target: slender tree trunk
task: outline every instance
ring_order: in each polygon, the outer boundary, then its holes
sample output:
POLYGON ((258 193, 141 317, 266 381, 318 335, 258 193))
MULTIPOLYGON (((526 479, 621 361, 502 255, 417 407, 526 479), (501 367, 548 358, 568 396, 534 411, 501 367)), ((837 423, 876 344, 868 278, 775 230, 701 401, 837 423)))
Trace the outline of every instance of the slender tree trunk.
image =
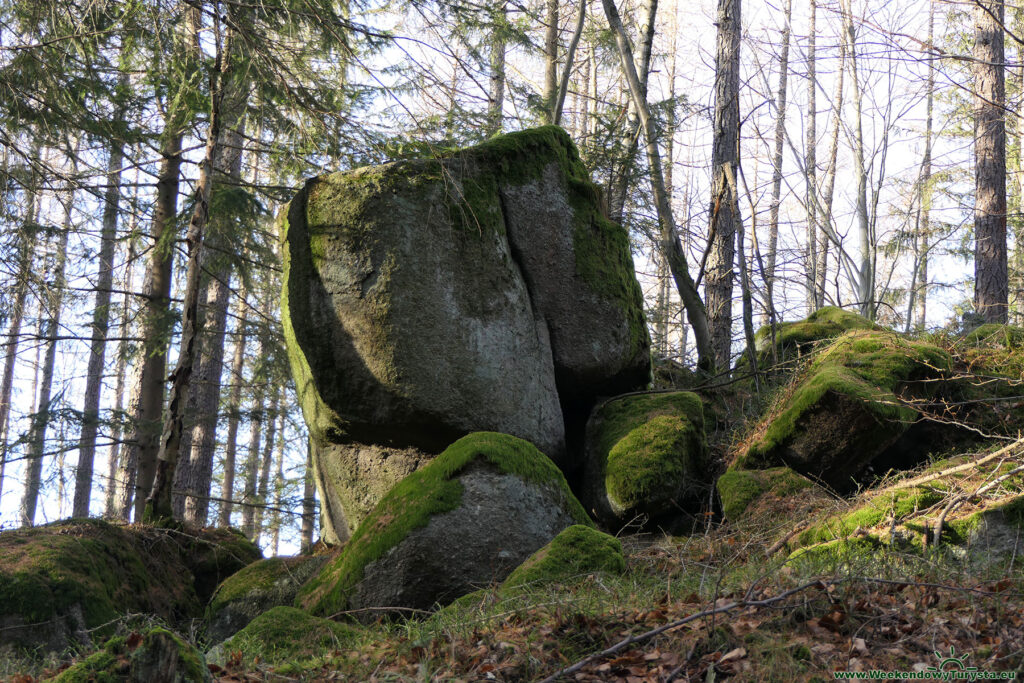
MULTIPOLYGON (((931 165, 934 88, 934 68, 930 64, 927 79, 925 144, 918 181, 918 207, 913 242, 915 264, 910 283, 905 331, 909 333, 912 328, 914 315, 916 311, 919 327, 924 328, 926 324, 927 268, 930 229, 931 179, 931 165)), ((933 47, 934 24, 934 2, 929 2, 928 43, 929 49, 933 47)))
MULTIPOLYGON (((121 169, 123 158, 123 145, 119 140, 112 140, 108 154, 107 187, 105 196, 95 300, 91 328, 92 338, 86 376, 82 426, 79 443, 79 453, 72 516, 88 518, 92 488, 93 470, 106 349, 106 337, 109 328, 116 232, 120 207, 121 169)), ((122 78, 122 83, 127 86, 127 78, 122 78)))
POLYGON ((857 293, 861 314, 873 320, 875 315, 874 296, 874 274, 873 270, 874 258, 867 199, 867 169, 865 163, 862 118, 862 92, 858 74, 856 50, 856 40, 850 0, 842 0, 841 4, 851 77, 854 109, 853 137, 854 172, 856 179, 856 206, 857 228, 860 250, 860 265, 858 269, 858 282, 857 293))
MULTIPOLYGON (((789 47, 791 27, 791 8, 792 0, 785 0, 784 11, 784 24, 781 39, 781 50, 779 62, 779 78, 775 104, 775 113, 776 117, 774 147, 772 162, 773 169, 769 219, 769 237, 765 278, 766 299, 773 300, 777 254, 779 213, 780 207, 783 158, 783 148, 785 136, 789 47)), ((813 120, 813 105, 809 105, 808 118, 813 120)), ((813 55, 813 31, 809 48, 809 55, 813 55)), ((812 99, 815 85, 812 80, 809 89, 812 99)), ((773 317, 766 309, 765 321, 773 317)), ((813 69, 809 56, 809 71, 813 69)), ((811 230, 814 222, 809 222, 811 230)))
POLYGON ((254 528, 252 538, 253 542, 258 544, 263 532, 264 512, 268 499, 268 495, 271 467, 276 444, 277 426, 281 396, 281 390, 273 392, 270 408, 267 417, 267 434, 264 440, 257 494, 257 506, 255 510, 254 528))
POLYGON ((590 0, 580 0, 575 28, 566 55, 565 63, 553 111, 552 122, 556 125, 561 125, 562 113, 577 49, 582 33, 585 21, 587 4, 590 0))
POLYGON ((729 368, 732 338, 732 306, 734 253, 739 213, 734 192, 730 191, 727 177, 737 178, 739 155, 739 57, 741 22, 740 15, 741 7, 740 0, 719 0, 717 18, 715 101, 713 122, 712 185, 709 234, 713 235, 706 274, 705 293, 711 338, 717 367, 722 369, 729 368))
POLYGON ((41 337, 45 345, 45 353, 39 385, 35 413, 32 418, 27 457, 25 489, 20 508, 20 518, 23 526, 30 526, 34 524, 41 481, 42 464, 50 416, 52 387, 56 359, 57 335, 59 331, 65 285, 66 250, 71 227, 73 200, 73 192, 70 188, 64 208, 65 214, 64 224, 56 237, 55 251, 48 272, 48 281, 52 286, 46 294, 46 319, 41 325, 41 337))
POLYGON ((839 137, 842 120, 842 113, 844 98, 844 81, 846 69, 846 40, 839 40, 840 59, 835 87, 833 95, 833 110, 830 124, 831 131, 828 162, 820 206, 821 214, 818 218, 819 222, 817 255, 818 259, 815 270, 816 284, 815 288, 816 308, 824 306, 830 244, 829 234, 835 234, 832 218, 832 208, 838 159, 839 137))
POLYGON ((559 0, 545 0, 545 82, 543 100, 548 123, 555 123, 555 106, 558 94, 558 48, 559 26, 559 0))
POLYGON ((714 370, 715 360, 705 309, 688 270, 685 253, 680 245, 671 206, 665 187, 660 152, 658 148, 656 134, 639 77, 636 70, 631 48, 616 7, 613 0, 602 0, 605 13, 611 29, 614 33, 623 71, 646 138, 646 149, 653 193, 658 213, 662 253, 667 259, 681 299, 686 309, 694 332, 698 350, 698 363, 703 371, 710 372, 714 370))
POLYGON ((277 442, 277 451, 275 457, 276 468, 273 486, 274 493, 273 504, 274 508, 271 521, 271 556, 278 556, 279 552, 280 534, 282 522, 283 492, 285 485, 283 467, 285 452, 285 440, 284 436, 285 418, 285 411, 281 411, 277 442))
POLYGON ((245 478, 243 483, 242 516, 240 529, 247 538, 254 538, 255 504, 258 499, 258 478, 260 461, 259 457, 263 422, 266 418, 265 403, 264 380, 256 377, 255 381, 260 382, 255 393, 250 421, 251 428, 247 455, 245 463, 245 478))
POLYGON ((220 507, 218 519, 218 527, 229 527, 233 501, 238 426, 241 401, 246 340, 246 322, 248 310, 244 288, 239 293, 238 302, 236 336, 231 366, 230 387, 228 398, 228 424, 225 443, 224 474, 221 496, 223 500, 220 507))
POLYGON ((123 289, 125 293, 122 303, 122 313, 119 325, 119 335, 120 339, 115 370, 116 383, 115 388, 115 402, 114 413, 116 417, 111 434, 112 442, 108 450, 108 473, 106 483, 105 511, 103 516, 109 519, 120 518, 123 513, 117 509, 118 490, 123 488, 123 484, 119 481, 118 474, 121 470, 122 460, 126 455, 128 450, 127 444, 121 443, 122 435, 120 424, 124 409, 124 397, 128 348, 127 336, 130 328, 129 323, 131 319, 129 294, 133 289, 133 265, 135 258, 136 241, 133 236, 129 241, 123 289))
POLYGON ((200 279, 202 271, 204 235, 209 218, 210 196, 214 173, 214 164, 220 153, 225 83, 231 64, 232 29, 228 29, 224 40, 226 45, 218 46, 216 64, 210 75, 210 117, 205 150, 196 189, 195 206, 185 238, 188 257, 182 319, 182 333, 177 365, 171 376, 172 381, 158 454, 152 489, 146 501, 147 517, 151 520, 173 517, 172 493, 176 467, 179 459, 189 388, 198 352, 200 279))
MULTIPOLYGON (((806 202, 806 231, 809 256, 806 267, 806 274, 808 286, 807 309, 808 315, 821 305, 815 291, 818 280, 817 229, 817 162, 816 155, 817 139, 816 92, 817 88, 816 67, 816 20, 817 0, 809 0, 808 54, 807 58, 808 80, 808 105, 805 144, 806 202)), ((790 7, 787 2, 787 14, 790 7)))
POLYGON ((300 535, 300 544, 301 552, 305 554, 311 551, 313 544, 314 527, 316 506, 315 485, 310 443, 307 438, 307 454, 303 480, 303 496, 300 535))
POLYGON ((974 16, 976 28, 974 50, 975 95, 974 99, 975 181, 975 281, 974 308, 988 322, 1007 323, 1008 289, 1006 235, 1007 208, 1006 193, 1005 79, 1004 38, 1003 30, 1004 4, 1001 0, 977 0, 974 16))
POLYGON ((490 73, 487 120, 488 124, 487 134, 490 136, 502 132, 505 82, 506 38, 506 33, 508 29, 507 8, 503 0, 495 10, 490 47, 490 73))
MULTIPOLYGON (((37 178, 34 173, 26 190, 26 217, 23 223, 20 241, 18 272, 11 309, 11 314, 6 343, 3 374, 0 384, 0 493, 2 493, 6 466, 9 450, 9 431, 11 402, 16 364, 29 288, 38 237, 37 216, 37 178)), ((35 146, 32 158, 39 158, 39 147, 35 146)))

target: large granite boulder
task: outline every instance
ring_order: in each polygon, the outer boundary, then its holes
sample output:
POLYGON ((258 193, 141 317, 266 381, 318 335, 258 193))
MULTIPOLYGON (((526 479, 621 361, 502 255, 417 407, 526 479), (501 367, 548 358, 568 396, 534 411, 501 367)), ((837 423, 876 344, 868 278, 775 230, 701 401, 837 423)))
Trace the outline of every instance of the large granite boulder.
POLYGON ((317 482, 323 503, 323 538, 329 542, 343 541, 394 484, 422 466, 458 437, 473 431, 498 431, 529 440, 568 472, 580 465, 571 455, 595 398, 640 388, 649 380, 649 344, 626 232, 603 216, 599 196, 567 135, 560 128, 549 127, 497 137, 481 145, 438 158, 398 162, 310 179, 283 213, 280 226, 284 260, 282 316, 292 370, 312 440, 317 482))
MULTIPOLYGON (((318 616, 330 616, 346 610, 373 608, 402 608, 429 609, 438 604, 446 604, 479 587, 504 580, 520 563, 572 524, 593 524, 569 489, 563 475, 550 459, 524 440, 502 434, 483 432, 462 437, 426 466, 400 482, 377 505, 338 555, 300 589, 295 605, 318 616)), ((372 619, 382 613, 369 610, 365 615, 372 619)))

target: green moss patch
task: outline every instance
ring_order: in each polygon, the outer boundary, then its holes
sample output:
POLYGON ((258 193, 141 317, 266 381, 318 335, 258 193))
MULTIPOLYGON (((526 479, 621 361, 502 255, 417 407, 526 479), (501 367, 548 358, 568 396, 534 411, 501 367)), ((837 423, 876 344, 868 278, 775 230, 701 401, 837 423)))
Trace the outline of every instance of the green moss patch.
POLYGON ((778 467, 765 470, 746 470, 728 469, 715 483, 721 502, 724 515, 730 522, 742 518, 749 506, 762 496, 769 493, 777 498, 787 497, 814 486, 812 482, 787 467, 778 467))
MULTIPOLYGON (((816 311, 803 320, 777 323, 774 328, 775 357, 781 362, 798 357, 806 353, 814 346, 820 342, 831 340, 851 330, 870 330, 881 331, 881 327, 861 315, 832 306, 826 306, 816 311)), ((764 325, 755 335, 755 345, 759 363, 763 366, 772 360, 773 327, 764 325)), ((744 366, 749 363, 748 355, 744 354, 738 364, 744 366)))
POLYGON ((895 518, 897 522, 918 511, 925 510, 943 499, 945 493, 933 488, 908 488, 889 493, 879 494, 855 509, 837 518, 832 518, 810 527, 799 534, 796 544, 804 546, 846 538, 859 529, 867 530, 895 518))
POLYGON ((257 658, 272 665, 290 664, 299 666, 303 661, 323 657, 331 652, 345 648, 361 635, 361 630, 357 627, 313 616, 302 610, 293 607, 279 606, 259 615, 228 641, 225 646, 228 652, 240 651, 245 658, 257 658))
POLYGON ((141 526, 120 526, 93 519, 76 519, 48 525, 2 532, 0 536, 0 617, 25 625, 5 630, 3 640, 29 646, 63 647, 53 637, 65 620, 74 628, 90 629, 106 625, 129 612, 143 612, 157 615, 170 622, 200 615, 205 598, 199 595, 203 576, 235 571, 259 553, 249 541, 235 545, 233 532, 190 531, 184 532, 141 526), (83 624, 76 623, 79 607, 83 624))
POLYGON ((586 526, 593 524, 570 490, 564 476, 554 463, 529 442, 512 436, 491 432, 476 432, 458 440, 426 466, 399 482, 380 502, 357 529, 338 557, 327 564, 324 569, 301 589, 295 604, 317 615, 329 616, 345 609, 349 595, 363 577, 364 568, 400 542, 413 530, 426 526, 432 516, 456 509, 462 500, 462 486, 457 480, 457 474, 476 460, 486 461, 504 473, 512 474, 532 483, 557 487, 562 493, 575 521, 586 526))
POLYGON ((620 541, 614 537, 584 525, 573 525, 560 532, 552 541, 532 555, 503 582, 502 590, 522 585, 544 582, 557 582, 569 580, 578 575, 603 571, 621 574, 625 569, 625 561, 620 541))
POLYGON ((154 628, 141 635, 136 633, 127 638, 119 637, 110 639, 102 650, 64 671, 52 680, 58 683, 83 683, 125 681, 181 681, 187 683, 198 683, 212 680, 201 653, 192 645, 176 634, 164 628, 154 628))

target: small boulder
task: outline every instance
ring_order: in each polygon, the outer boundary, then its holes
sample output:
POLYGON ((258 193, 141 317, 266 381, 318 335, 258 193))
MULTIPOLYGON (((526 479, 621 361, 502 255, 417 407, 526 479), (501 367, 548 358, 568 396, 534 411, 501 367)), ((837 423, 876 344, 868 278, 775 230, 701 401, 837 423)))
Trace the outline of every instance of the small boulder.
POLYGON ((586 525, 573 525, 564 530, 512 572, 502 585, 503 590, 534 583, 545 583, 566 581, 578 576, 602 571, 619 574, 625 570, 625 561, 620 540, 586 525))
POLYGON ((918 432, 909 432, 921 415, 912 405, 912 399, 930 398, 941 384, 934 380, 941 379, 951 366, 950 354, 930 344, 908 340, 893 333, 863 330, 846 333, 818 355, 806 371, 795 378, 763 420, 750 447, 736 464, 739 469, 762 469, 784 465, 839 492, 849 492, 870 465, 882 473, 890 467, 911 467, 928 453, 931 427, 923 424, 918 432))
POLYGON ((256 617, 276 606, 292 604, 301 586, 322 568, 328 559, 328 555, 315 556, 277 557, 257 561, 226 579, 216 590, 207 608, 207 638, 212 642, 221 642, 240 630, 256 617))
POLYGON ((776 467, 765 470, 747 470, 729 469, 718 478, 716 485, 725 518, 730 521, 736 521, 746 516, 752 505, 763 497, 769 496, 774 502, 815 486, 812 482, 787 467, 776 467))
POLYGON ((123 681, 127 683, 207 683, 213 680, 202 653, 180 636, 163 628, 153 628, 145 633, 109 639, 102 650, 64 671, 52 680, 56 683, 76 683, 84 681, 123 681))
MULTIPOLYGON (((767 325, 759 329, 755 336, 755 349, 759 365, 763 368, 774 362, 784 363, 804 356, 820 343, 830 341, 851 330, 883 330, 880 326, 859 314, 832 306, 825 306, 815 311, 804 320, 783 322, 776 323, 774 327, 767 325)), ((749 356, 744 352, 737 364, 737 370, 741 371, 749 366, 749 356)))
POLYGON ((273 666, 286 664, 301 668, 304 662, 347 647, 362 633, 357 627, 313 616, 302 610, 288 606, 277 606, 259 615, 229 640, 211 650, 210 660, 231 652, 241 652, 244 658, 251 659, 258 657, 261 661, 273 666))
POLYGON ((623 396, 607 401, 594 412, 587 426, 586 451, 583 490, 584 504, 599 520, 612 527, 628 522, 640 515, 656 518, 669 511, 692 508, 700 504, 709 483, 707 479, 707 455, 701 399, 690 391, 623 396))
MULTIPOLYGON (((301 588, 295 605, 316 615, 329 616, 346 610, 389 607, 423 609, 450 602, 480 586, 501 581, 526 558, 571 524, 592 524, 554 463, 527 441, 503 434, 483 432, 471 434, 455 442, 432 462, 400 482, 378 504, 335 559, 301 588)), ((380 615, 369 610, 368 618, 380 615)))

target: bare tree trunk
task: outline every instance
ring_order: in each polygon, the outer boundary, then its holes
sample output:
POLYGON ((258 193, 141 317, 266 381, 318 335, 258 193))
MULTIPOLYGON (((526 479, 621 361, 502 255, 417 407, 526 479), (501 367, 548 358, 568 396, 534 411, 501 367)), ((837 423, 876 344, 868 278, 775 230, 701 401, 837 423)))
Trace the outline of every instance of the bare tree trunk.
MULTIPOLYGON (((37 188, 38 177, 33 173, 26 191, 26 217, 23 223, 20 239, 18 273, 11 308, 11 317, 7 335, 3 375, 0 385, 0 494, 2 492, 9 447, 8 429, 10 422, 10 412, 15 370, 31 275, 34 261, 36 244, 38 239, 37 212, 38 193, 37 188)), ((33 149, 33 158, 39 158, 39 145, 33 149)))
MULTIPOLYGON (((783 148, 785 137, 785 125, 787 98, 788 63, 791 26, 791 0, 785 0, 781 50, 779 64, 779 82, 775 102, 775 111, 776 119, 773 158, 772 191, 770 203, 768 252, 766 259, 765 278, 766 300, 773 301, 777 253, 779 212, 780 208, 783 158, 783 148)), ((808 117, 813 120, 813 105, 809 105, 808 117)), ((813 31, 809 51, 809 55, 813 55, 813 31)), ((812 80, 809 90, 813 99, 814 86, 812 80)), ((766 310, 765 321, 774 317, 766 310)), ((809 56, 809 72, 814 70, 809 56)), ((813 217, 810 226, 813 241, 813 217)))
POLYGON ((252 538, 253 542, 258 544, 263 532, 264 511, 268 500, 268 490, 273 457, 276 444, 277 426, 281 397, 281 390, 273 391, 270 408, 267 414, 268 426, 266 436, 264 440, 257 494, 257 505, 255 511, 254 528, 252 538))
POLYGON ((548 123, 555 123, 555 108, 558 92, 558 48, 559 26, 559 0, 545 0, 545 82, 543 98, 543 103, 548 123))
POLYGON ((303 481, 303 496, 300 535, 300 546, 302 554, 310 552, 313 546, 313 540, 316 505, 314 477, 310 443, 307 438, 307 455, 303 481))
POLYGON ((975 282, 974 309, 988 322, 1003 323, 1007 322, 1008 292, 1006 233, 1006 200, 1005 71, 1003 23, 1004 3, 1000 0, 977 0, 974 16, 976 26, 974 52, 975 95, 974 100, 975 178, 976 188, 975 219, 975 282))
POLYGON ((704 372, 712 372, 716 364, 704 305, 689 274, 685 254, 680 244, 670 202, 665 189, 661 158, 654 127, 633 58, 632 51, 613 0, 601 0, 610 27, 614 33, 622 67, 646 140, 647 157, 653 193, 658 213, 662 252, 667 260, 680 296, 687 311, 695 336, 698 352, 698 364, 704 372))
POLYGON ((589 0, 580 0, 576 26, 567 51, 565 63, 553 111, 552 122, 556 125, 561 125, 562 113, 565 99, 577 49, 582 33, 585 21, 587 4, 589 0))
POLYGON ((47 430, 50 420, 51 396, 56 357, 57 338, 62 310, 65 285, 65 271, 67 244, 72 222, 73 191, 69 188, 64 208, 65 214, 64 224, 56 237, 55 251, 49 264, 47 281, 52 285, 46 295, 46 321, 40 324, 41 337, 45 342, 45 353, 39 385, 35 412, 32 418, 27 457, 25 489, 20 508, 20 519, 23 526, 30 526, 34 524, 41 481, 42 462, 45 448, 47 430))
MULTIPOLYGON (((185 427, 185 415, 191 378, 198 353, 199 320, 198 315, 204 234, 209 218, 210 196, 214 173, 214 164, 224 143, 221 137, 225 83, 231 64, 231 48, 233 29, 228 28, 224 46, 218 45, 216 63, 209 79, 211 109, 205 151, 197 183, 194 209, 185 238, 188 257, 182 319, 182 333, 177 365, 171 376, 172 382, 156 466, 152 489, 146 501, 146 516, 149 521, 173 517, 172 492, 182 437, 185 427)), ((219 34, 220 26, 214 26, 215 34, 219 34)))
POLYGON ((497 8, 492 31, 490 49, 490 74, 487 118, 488 124, 487 135, 493 135, 502 132, 505 80, 506 40, 505 33, 508 29, 506 2, 502 1, 497 8))
POLYGON ((855 32, 853 22, 850 0, 841 0, 841 3, 851 77, 854 109, 853 138, 854 173, 856 178, 856 205, 857 227, 860 249, 860 265, 858 269, 857 295, 859 300, 860 311, 863 316, 873 319, 875 314, 874 295, 874 257, 867 203, 867 170, 865 164, 862 119, 862 93, 858 75, 855 32))
POLYGON ((828 264, 828 256, 831 243, 829 235, 836 235, 832 220, 832 208, 838 158, 839 136, 842 123, 842 113, 844 97, 844 82, 846 67, 846 40, 839 40, 840 59, 833 98, 833 110, 831 120, 831 134, 828 161, 820 208, 817 255, 818 259, 815 270, 816 282, 815 288, 816 308, 824 307, 828 264))
POLYGON ((228 403, 228 425, 225 444, 224 475, 221 496, 224 500, 221 504, 217 524, 221 527, 229 527, 233 501, 238 426, 245 355, 246 335, 246 324, 248 309, 244 288, 239 292, 235 346, 232 359, 228 403))
MULTIPOLYGON (((817 271, 818 265, 817 220, 817 167, 816 150, 817 144, 816 115, 816 91, 817 87, 816 68, 816 20, 817 0, 810 0, 809 5, 808 54, 807 58, 808 78, 808 103, 806 135, 805 139, 806 209, 807 220, 806 229, 809 256, 806 267, 806 276, 808 285, 807 310, 808 315, 820 306, 815 290, 818 280, 817 271)), ((787 2, 787 16, 789 6, 787 2)))
POLYGON ((277 451, 275 456, 276 468, 273 486, 274 493, 273 504, 274 508, 271 520, 271 555, 276 557, 279 553, 280 534, 282 522, 282 511, 283 504, 282 495, 285 484, 283 469, 283 464, 285 453, 285 440, 284 436, 285 420, 285 411, 281 411, 277 442, 277 451))
MULTIPOLYGON (((101 393, 106 350, 106 337, 109 328, 116 232, 120 207, 121 169, 123 158, 123 144, 114 139, 110 144, 107 173, 107 189, 105 195, 95 302, 91 327, 92 338, 86 374, 86 385, 84 397, 75 490, 72 513, 73 517, 88 517, 92 488, 93 470, 101 393)), ((127 73, 122 78, 122 85, 127 87, 127 73)))
POLYGON ((709 232, 712 238, 706 274, 705 295, 716 368, 729 368, 732 338, 732 303, 735 238, 740 217, 735 198, 736 194, 729 189, 728 176, 736 178, 739 158, 739 78, 740 22, 741 0, 719 0, 717 18, 715 101, 713 124, 712 173, 712 187, 709 232))
POLYGON ((258 378, 254 381, 261 383, 256 388, 250 420, 251 428, 247 455, 245 463, 245 478, 243 484, 241 531, 248 538, 253 538, 254 534, 255 510, 254 506, 258 498, 258 491, 259 457, 263 422, 266 417, 265 404, 264 380, 258 378))
MULTIPOLYGON (((913 238, 914 265, 909 290, 905 332, 909 333, 912 328, 915 310, 918 318, 918 325, 923 329, 926 324, 927 268, 930 226, 932 138, 934 90, 935 83, 934 68, 930 63, 927 79, 925 146, 918 181, 918 203, 916 221, 913 238)), ((934 20, 934 2, 929 2, 928 43, 929 49, 933 47, 934 20)))

